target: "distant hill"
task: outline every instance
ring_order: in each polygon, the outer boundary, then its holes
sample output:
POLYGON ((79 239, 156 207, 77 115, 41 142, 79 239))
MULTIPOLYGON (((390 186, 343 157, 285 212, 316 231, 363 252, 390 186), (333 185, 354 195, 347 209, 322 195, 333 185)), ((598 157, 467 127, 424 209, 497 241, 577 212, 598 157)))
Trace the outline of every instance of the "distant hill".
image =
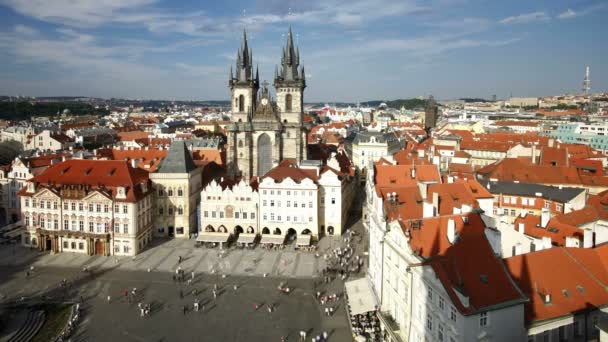
POLYGON ((390 108, 400 109, 402 106, 406 109, 415 109, 419 108, 420 109, 425 107, 426 103, 426 99, 419 99, 414 98, 410 99, 401 99, 384 101, 378 100, 369 101, 360 103, 362 106, 377 107, 382 103, 386 103, 386 105, 390 108))
POLYGON ((24 101, 22 102, 0 102, 0 119, 14 120, 17 121, 30 119, 31 117, 42 116, 54 116, 58 113, 62 113, 65 109, 68 109, 72 115, 84 115, 91 114, 96 115, 108 114, 104 107, 97 109, 90 104, 77 102, 43 102, 35 103, 24 101))

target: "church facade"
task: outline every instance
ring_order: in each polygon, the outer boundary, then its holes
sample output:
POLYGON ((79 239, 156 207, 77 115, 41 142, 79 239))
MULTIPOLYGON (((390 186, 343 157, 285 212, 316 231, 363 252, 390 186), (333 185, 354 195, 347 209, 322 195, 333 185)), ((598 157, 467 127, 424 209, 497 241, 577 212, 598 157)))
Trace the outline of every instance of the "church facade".
POLYGON ((286 45, 283 49, 280 67, 275 67, 274 85, 276 93, 276 103, 273 99, 265 81, 260 91, 259 72, 253 69, 252 49, 248 46, 246 34, 244 31, 241 45, 236 58, 236 70, 230 69, 229 85, 231 92, 232 123, 227 127, 228 135, 227 166, 229 175, 249 178, 262 176, 286 158, 299 163, 307 158, 306 141, 306 128, 303 123, 303 97, 306 84, 304 67, 300 65, 299 49, 293 44, 291 28, 288 33, 286 45))

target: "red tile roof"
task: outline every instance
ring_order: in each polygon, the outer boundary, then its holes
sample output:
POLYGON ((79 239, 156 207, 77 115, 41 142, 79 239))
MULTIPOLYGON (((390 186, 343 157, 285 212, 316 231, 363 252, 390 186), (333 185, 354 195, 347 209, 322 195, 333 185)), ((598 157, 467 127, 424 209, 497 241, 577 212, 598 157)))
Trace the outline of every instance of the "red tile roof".
POLYGON ((138 131, 129 131, 127 132, 121 132, 117 133, 118 140, 121 141, 134 141, 140 139, 147 139, 151 134, 150 132, 138 131))
POLYGON ((471 314, 488 307, 499 304, 520 303, 525 299, 512 282, 501 262, 495 255, 485 236, 485 225, 478 214, 454 215, 428 218, 420 220, 401 221, 401 225, 405 232, 406 236, 410 236, 410 248, 418 255, 425 260, 422 264, 430 264, 457 309, 465 315, 471 314), (448 225, 449 220, 453 220, 457 237, 456 243, 450 244, 447 237, 448 225), (457 294, 456 289, 469 298, 469 306, 465 306, 460 300, 457 294), (463 217, 467 217, 468 223, 464 222, 463 217), (415 228, 418 223, 419 228, 415 228))
MULTIPOLYGON (((72 159, 53 165, 40 174, 29 180, 43 187, 54 189, 64 186, 83 186, 93 190, 108 191, 112 196, 116 196, 117 187, 126 187, 127 191, 127 196, 126 201, 134 201, 144 196, 142 192, 141 184, 148 184, 149 189, 148 173, 140 169, 133 169, 128 162, 122 161, 96 160, 80 160, 72 159)), ((27 187, 22 189, 21 195, 26 194, 27 187)))
POLYGON ((595 175, 591 173, 584 173, 582 169, 570 166, 552 166, 532 164, 530 161, 513 158, 505 158, 493 164, 488 165, 478 170, 477 174, 482 176, 487 179, 494 178, 500 181, 517 181, 529 183, 552 184, 574 184, 590 186, 600 186, 604 187, 608 186, 608 177, 603 176, 603 174, 595 175))
POLYGON ((122 160, 126 161, 137 160, 138 168, 142 169, 149 172, 155 172, 161 162, 166 156, 169 150, 163 150, 152 148, 146 149, 130 148, 128 149, 114 149, 110 150, 110 160, 122 160))
POLYGON ((505 264, 518 286, 529 297, 529 302, 525 304, 525 319, 527 324, 572 315, 570 314, 605 306, 608 301, 608 293, 606 289, 608 285, 608 244, 594 249, 578 248, 553 248, 531 253, 524 254, 504 259, 505 264), (545 295, 550 295, 550 302, 545 304, 545 295))
POLYGON ((418 182, 438 183, 441 179, 436 165, 382 165, 376 162, 374 165, 375 170, 374 175, 377 195, 380 196, 381 193, 380 189, 388 187, 408 187, 417 186, 418 182), (414 177, 412 177, 412 169, 416 170, 415 171, 414 177))
POLYGON ((439 215, 450 215, 454 214, 454 208, 462 208, 463 205, 467 205, 477 209, 480 206, 476 199, 493 198, 493 195, 484 187, 475 180, 473 179, 467 181, 463 180, 454 183, 434 184, 428 186, 427 193, 427 201, 432 203, 434 193, 438 193, 439 199, 439 215))
POLYGON ((543 237, 547 237, 551 238, 552 244, 558 246, 566 246, 566 238, 569 237, 578 239, 582 247, 583 235, 583 231, 576 227, 559 221, 555 219, 550 219, 546 227, 541 227, 541 217, 537 215, 528 214, 524 217, 517 217, 514 223, 514 228, 518 230, 520 222, 524 224, 524 234, 541 240, 543 237))

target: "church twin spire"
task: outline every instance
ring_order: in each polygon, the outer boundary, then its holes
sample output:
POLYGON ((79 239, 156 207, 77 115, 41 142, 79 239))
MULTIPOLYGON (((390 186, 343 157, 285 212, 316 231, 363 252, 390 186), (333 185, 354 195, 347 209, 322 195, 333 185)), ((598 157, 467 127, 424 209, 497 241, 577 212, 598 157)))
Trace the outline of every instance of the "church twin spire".
MULTIPOLYGON (((275 66, 274 86, 294 86, 305 87, 305 73, 304 66, 300 66, 300 61, 299 48, 294 45, 292 31, 290 26, 288 33, 286 46, 282 48, 281 66, 275 66)), ((259 70, 257 66, 254 75, 253 68, 253 64, 252 51, 248 44, 246 32, 244 29, 241 44, 237 53, 236 60, 236 69, 233 73, 233 67, 230 68, 229 82, 229 86, 242 85, 253 86, 258 90, 260 85, 259 76, 259 70)))
POLYGON ((236 84, 247 85, 253 85, 257 89, 259 86, 259 71, 256 66, 256 71, 254 76, 253 69, 253 64, 252 51, 248 44, 247 38, 245 29, 243 31, 243 35, 240 49, 238 50, 236 58, 236 74, 233 74, 233 68, 230 69, 229 84, 231 87, 236 84))
POLYGON ((296 86, 305 87, 305 79, 304 66, 300 67, 300 63, 299 48, 294 46, 292 30, 290 26, 288 33, 286 46, 282 49, 281 68, 275 67, 275 81, 274 79, 275 86, 296 86))

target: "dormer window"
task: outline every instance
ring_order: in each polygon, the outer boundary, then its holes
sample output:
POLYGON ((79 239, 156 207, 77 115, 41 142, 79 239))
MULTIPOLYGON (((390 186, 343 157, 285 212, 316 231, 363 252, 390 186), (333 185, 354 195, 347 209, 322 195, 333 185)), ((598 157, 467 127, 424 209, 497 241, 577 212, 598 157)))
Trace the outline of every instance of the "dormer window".
POLYGON ((31 193, 35 192, 35 187, 34 183, 30 182, 28 182, 27 185, 27 190, 30 194, 31 193))
POLYGON ((117 198, 121 198, 122 199, 126 198, 126 188, 124 187, 118 187, 117 190, 117 198))

